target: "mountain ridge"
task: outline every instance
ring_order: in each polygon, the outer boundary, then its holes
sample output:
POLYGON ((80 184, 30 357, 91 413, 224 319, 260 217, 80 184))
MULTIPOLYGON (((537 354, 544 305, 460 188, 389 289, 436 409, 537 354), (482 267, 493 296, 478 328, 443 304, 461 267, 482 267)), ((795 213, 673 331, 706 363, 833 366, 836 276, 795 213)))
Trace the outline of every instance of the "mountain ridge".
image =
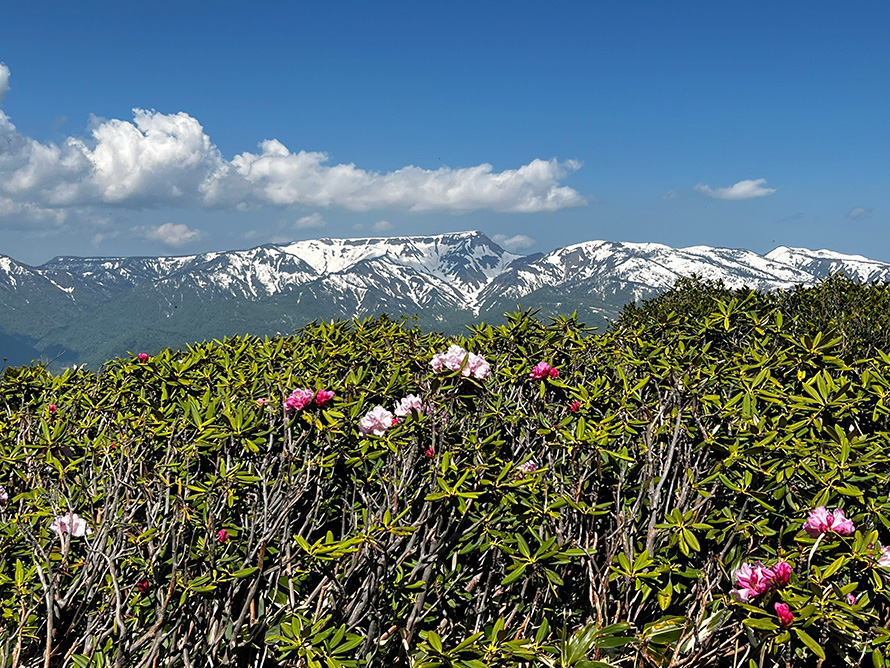
POLYGON ((434 235, 345 239, 327 238, 263 245, 246 249, 161 257, 57 257, 35 267, 0 254, 0 347, 11 364, 27 363, 26 356, 53 358, 56 365, 84 362, 98 364, 108 357, 135 350, 184 345, 192 341, 248 333, 261 335, 290 331, 315 319, 363 317, 378 314, 417 316, 421 325, 454 333, 470 322, 495 319, 519 306, 539 308, 546 315, 575 310, 598 325, 618 314, 625 303, 649 297, 672 286, 678 278, 693 275, 722 281, 728 286, 770 290, 814 283, 840 270, 861 281, 890 280, 890 264, 857 255, 781 246, 762 256, 750 250, 702 246, 675 248, 659 243, 591 240, 527 256, 509 252, 478 230, 434 235))

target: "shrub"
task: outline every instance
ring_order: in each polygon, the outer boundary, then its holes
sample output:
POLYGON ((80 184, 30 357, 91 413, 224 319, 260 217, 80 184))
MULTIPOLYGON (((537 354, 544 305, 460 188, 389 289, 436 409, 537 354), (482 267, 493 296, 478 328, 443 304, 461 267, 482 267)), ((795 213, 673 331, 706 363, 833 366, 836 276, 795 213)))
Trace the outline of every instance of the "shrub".
POLYGON ((232 339, 108 363, 97 375, 75 368, 55 377, 39 367, 9 369, 1 382, 0 480, 9 496, 0 513, 0 665, 115 665, 546 666, 858 665, 865 659, 880 667, 889 624, 884 542, 890 543, 887 440, 890 387, 887 353, 852 359, 854 335, 839 336, 806 329, 807 308, 798 314, 787 299, 712 288, 691 296, 680 287, 662 301, 634 307, 604 335, 594 336, 572 316, 543 324, 530 312, 512 314, 503 326, 476 325, 468 338, 448 340, 387 320, 311 325, 292 337, 232 339), (486 378, 464 373, 466 363, 429 364, 455 344, 490 367, 486 378), (363 431, 361 422, 376 406, 391 414, 389 428, 363 431))

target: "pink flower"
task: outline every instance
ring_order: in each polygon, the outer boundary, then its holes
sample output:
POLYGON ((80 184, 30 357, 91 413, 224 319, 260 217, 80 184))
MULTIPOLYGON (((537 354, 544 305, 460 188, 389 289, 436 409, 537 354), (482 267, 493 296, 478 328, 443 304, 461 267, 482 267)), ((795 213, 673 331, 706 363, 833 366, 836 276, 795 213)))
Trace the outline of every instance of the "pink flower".
POLYGON ((855 532, 855 528, 851 520, 846 518, 842 509, 838 507, 834 512, 829 512, 825 506, 820 506, 810 511, 808 518, 803 527, 804 531, 810 536, 814 538, 828 532, 833 532, 843 536, 847 536, 851 535, 855 532))
POLYGON ((570 405, 570 409, 572 412, 576 412, 580 409, 581 405, 581 402, 579 401, 575 401, 570 405))
POLYGON ((463 365, 462 375, 479 379, 487 378, 490 374, 490 364, 480 355, 470 353, 460 346, 452 344, 445 353, 436 353, 432 358, 430 363, 434 373, 439 373, 445 369, 453 371, 459 371, 463 365))
POLYGON ((144 363, 148 361, 149 359, 149 355, 143 352, 144 353, 139 353, 137 357, 138 357, 139 362, 144 363))
POLYGON ((150 588, 149 581, 145 580, 136 583, 136 588, 140 594, 144 595, 148 593, 150 588))
POLYGON ((428 412, 420 397, 412 394, 409 394, 397 402, 393 412, 400 417, 405 417, 409 416, 415 411, 419 416, 428 412))
POLYGON ((283 403, 287 412, 300 411, 312 402, 315 394, 312 390, 304 389, 295 389, 286 399, 283 403))
POLYGON ((540 361, 542 362, 537 363, 530 373, 529 377, 536 380, 540 380, 546 378, 550 374, 552 367, 546 362, 540 361))
POLYGON ((75 513, 65 513, 67 514, 57 516, 52 522, 49 528, 53 532, 60 536, 67 533, 74 537, 82 537, 92 533, 85 520, 81 518, 75 513))
POLYGON ((268 399, 264 398, 261 398, 256 400, 257 405, 260 406, 264 406, 268 403, 268 399))
POLYGON ((735 571, 733 575, 737 588, 730 591, 734 599, 740 602, 746 602, 766 592, 772 587, 775 575, 772 569, 766 568, 759 561, 753 565, 745 562, 735 571))
POLYGON ((425 452, 425 456, 429 458, 433 458, 435 455, 435 453, 432 447, 429 447, 425 452))
POLYGON ((786 628, 792 625, 794 620, 794 616, 791 612, 789 607, 786 603, 776 602, 774 606, 776 612, 781 626, 786 628))
POLYGON ((877 561, 877 566, 885 568, 890 568, 890 546, 879 546, 881 553, 877 561))
POLYGON ((857 604, 858 599, 859 598, 852 593, 848 593, 846 596, 847 603, 852 606, 857 604))
POLYGON ((790 576, 793 571, 792 567, 787 561, 779 561, 770 569, 773 573, 772 583, 777 588, 781 589, 788 584, 790 576))
POLYGON ((217 532, 218 541, 221 543, 224 543, 228 541, 230 537, 229 533, 224 529, 222 529, 217 532))
POLYGON ((359 422, 359 430, 361 434, 366 435, 371 434, 377 436, 381 436, 393 425, 394 415, 379 405, 371 409, 359 422))
POLYGON ((559 374, 559 370, 555 367, 550 369, 549 374, 550 378, 554 378, 552 379, 558 378, 559 374))
POLYGON ((54 404, 49 404, 48 408, 48 412, 51 413, 51 414, 56 412, 57 408, 58 407, 54 404))
POLYGON ((533 461, 529 460, 517 466, 517 469, 525 473, 533 473, 538 469, 538 465, 533 461))
POLYGON ((322 406, 331 400, 334 396, 334 392, 329 390, 319 390, 315 396, 314 403, 318 406, 322 406))
POLYGON ((0 507, 4 507, 7 505, 9 497, 7 492, 3 486, 0 486, 0 507))

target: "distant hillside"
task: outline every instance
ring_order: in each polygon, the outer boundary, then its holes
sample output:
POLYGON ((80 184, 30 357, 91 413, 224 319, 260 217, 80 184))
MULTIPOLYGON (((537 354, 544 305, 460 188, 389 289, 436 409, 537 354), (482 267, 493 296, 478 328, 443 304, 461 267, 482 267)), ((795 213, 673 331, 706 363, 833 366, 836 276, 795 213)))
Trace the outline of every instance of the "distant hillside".
POLYGON ((661 244, 589 241, 541 254, 522 256, 507 252, 479 231, 420 237, 311 240, 235 251, 152 258, 56 258, 36 268, 0 255, 0 346, 8 364, 23 364, 39 357, 60 366, 75 363, 98 364, 111 356, 245 333, 261 335, 290 332, 315 319, 365 317, 382 313, 417 318, 420 325, 446 332, 458 332, 468 323, 479 320, 496 321, 518 306, 539 308, 544 316, 575 311, 590 325, 601 325, 618 314, 625 303, 652 296, 673 285, 678 278, 694 275, 723 281, 726 286, 768 290, 813 283, 838 270, 864 281, 890 277, 890 264, 833 252, 781 247, 764 256, 745 250, 698 246, 676 249, 661 244))

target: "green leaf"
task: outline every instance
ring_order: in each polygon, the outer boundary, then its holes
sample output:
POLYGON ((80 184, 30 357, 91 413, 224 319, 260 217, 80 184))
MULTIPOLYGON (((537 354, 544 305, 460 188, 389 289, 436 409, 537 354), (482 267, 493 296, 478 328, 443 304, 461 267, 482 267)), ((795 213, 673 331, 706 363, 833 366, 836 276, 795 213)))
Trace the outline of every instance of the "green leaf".
POLYGON ((824 661, 826 657, 824 650, 811 636, 801 629, 797 628, 793 628, 794 632, 803 643, 817 656, 824 661))
POLYGON ((433 649, 437 652, 441 654, 443 651, 443 647, 442 642, 440 638, 436 632, 432 630, 428 632, 427 640, 433 649))

